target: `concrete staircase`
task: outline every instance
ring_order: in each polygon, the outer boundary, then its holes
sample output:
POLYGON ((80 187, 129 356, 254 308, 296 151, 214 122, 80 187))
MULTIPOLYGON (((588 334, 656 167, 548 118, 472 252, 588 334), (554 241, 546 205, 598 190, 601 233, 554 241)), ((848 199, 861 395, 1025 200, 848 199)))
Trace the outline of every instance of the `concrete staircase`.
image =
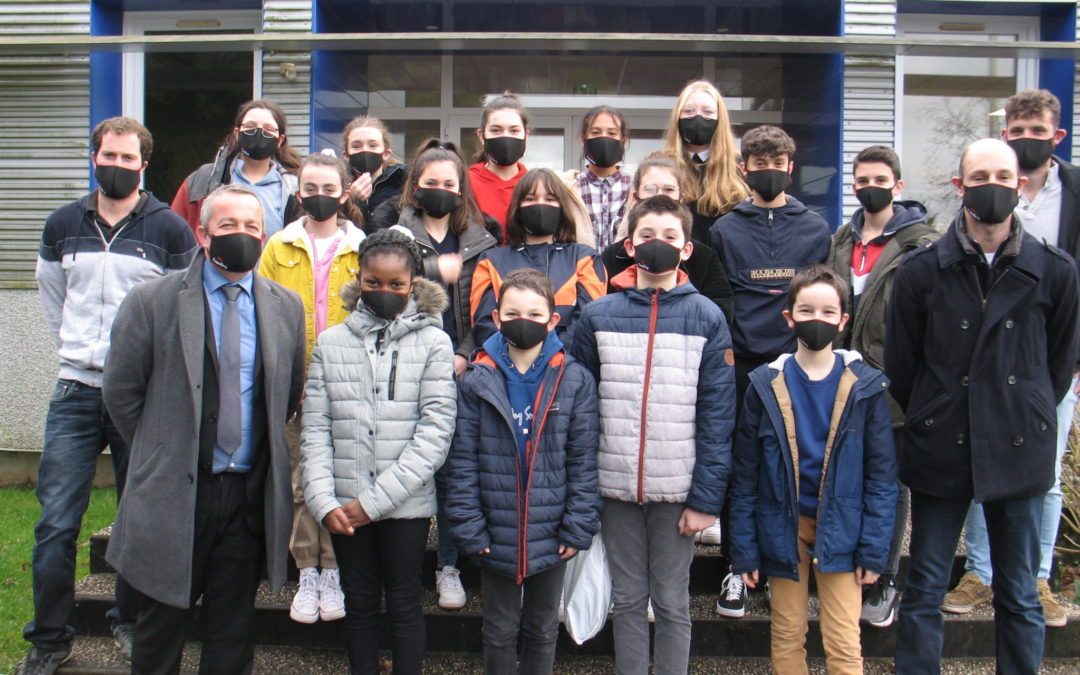
MULTIPOLYGON (((735 621, 717 616, 714 607, 725 571, 717 547, 698 545, 691 570, 691 610, 693 621, 692 672, 769 672, 769 613, 764 594, 751 593, 745 618, 735 621)), ((296 584, 291 582, 277 594, 271 594, 265 582, 258 592, 254 626, 258 672, 289 673, 347 672, 341 622, 302 625, 289 620, 288 609, 296 584)), ((462 579, 470 598, 462 611, 439 610, 434 590, 435 549, 434 528, 425 554, 425 611, 427 627, 428 673, 482 673, 479 569, 462 559, 462 579)), ((91 574, 77 585, 73 623, 80 636, 75 654, 62 673, 110 673, 126 671, 113 648, 105 612, 112 606, 114 574, 104 558, 110 532, 106 529, 91 538, 91 574)), ((947 618, 945 642, 946 671, 955 666, 955 672, 993 672, 994 632, 992 609, 984 606, 971 615, 947 618)), ((564 633, 560 635, 558 673, 610 673, 613 646, 610 622, 596 638, 579 647, 564 633)), ((1080 608, 1072 605, 1067 627, 1047 629, 1045 672, 1080 672, 1080 608)), ((896 633, 895 625, 886 629, 862 628, 862 644, 868 672, 890 672, 896 633)), ((816 599, 812 598, 808 653, 816 660, 823 656, 816 599)), ((192 644, 184 668, 197 669, 197 645, 192 644)), ((204 626, 198 619, 190 637, 193 643, 202 639, 204 626)), ((954 567, 954 582, 962 571, 963 557, 958 555, 954 567)))

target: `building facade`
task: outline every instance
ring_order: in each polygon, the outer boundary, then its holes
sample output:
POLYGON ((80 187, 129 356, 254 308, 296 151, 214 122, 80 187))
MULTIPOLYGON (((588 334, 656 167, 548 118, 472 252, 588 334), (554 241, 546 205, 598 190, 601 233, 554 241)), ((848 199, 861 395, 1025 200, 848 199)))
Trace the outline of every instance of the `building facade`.
MULTIPOLYGON (((563 170, 582 166, 580 127, 584 111, 603 102, 625 112, 631 129, 628 165, 662 146, 663 130, 679 89, 699 76, 714 81, 726 98, 736 136, 764 122, 784 127, 798 142, 793 193, 838 227, 857 205, 850 187, 849 161, 862 147, 878 143, 896 146, 904 163, 905 198, 923 200, 934 215, 947 221, 957 204, 948 185, 960 149, 968 141, 1000 132, 1004 99, 1019 89, 1046 86, 1063 101, 1062 127, 1075 132, 1077 2, 881 0, 408 0, 55 0, 0 3, 0 226, 0 296, 8 310, 0 326, 0 341, 12 362, 0 385, 0 449, 36 449, 56 364, 38 307, 32 276, 41 228, 47 212, 89 190, 92 181, 88 132, 99 120, 122 113, 141 119, 156 137, 145 187, 169 201, 184 176, 209 158, 232 126, 237 105, 256 96, 274 99, 287 110, 289 143, 301 151, 340 148, 342 126, 355 115, 372 114, 389 124, 396 154, 406 160, 418 144, 432 135, 460 143, 468 155, 476 151, 480 106, 486 97, 509 90, 520 94, 534 119, 525 164, 563 170)), ((1059 151, 1067 160, 1078 147, 1074 132, 1059 151)))

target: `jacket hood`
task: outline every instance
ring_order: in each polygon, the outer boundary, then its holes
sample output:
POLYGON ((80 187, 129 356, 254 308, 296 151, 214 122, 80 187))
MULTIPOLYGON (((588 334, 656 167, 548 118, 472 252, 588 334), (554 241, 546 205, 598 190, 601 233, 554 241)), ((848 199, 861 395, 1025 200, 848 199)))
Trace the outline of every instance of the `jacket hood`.
POLYGON ((519 161, 516 166, 518 170, 517 174, 509 180, 503 180, 486 168, 485 164, 481 162, 471 165, 468 172, 470 181, 474 180, 498 186, 504 186, 512 182, 519 176, 527 170, 524 164, 519 161))
MULTIPOLYGON (((428 314, 438 316, 441 326, 441 315, 449 305, 449 298, 445 290, 439 284, 420 277, 414 277, 414 284, 409 304, 399 317, 403 317, 410 314, 428 314)), ((363 311, 363 306, 360 300, 361 291, 359 281, 354 279, 342 286, 340 296, 344 302, 346 308, 351 311, 363 311)))
MULTIPOLYGON (((146 217, 161 211, 170 209, 170 206, 161 201, 151 193, 144 191, 140 191, 147 196, 147 201, 139 212, 138 218, 146 217)), ((91 202, 98 193, 97 189, 82 196, 78 201, 78 206, 84 215, 88 212, 91 202)))
MULTIPOLYGON (((307 250, 309 238, 304 228, 305 216, 290 223, 276 236, 280 236, 283 243, 294 244, 299 244, 307 250)), ((339 227, 344 227, 345 235, 341 243, 344 248, 351 252, 357 252, 361 243, 366 237, 365 233, 354 225, 351 221, 338 217, 339 227)), ((339 247, 339 253, 344 251, 339 247)))
MULTIPOLYGON (((862 361, 862 357, 860 353, 852 350, 837 349, 833 352, 841 357, 845 366, 849 366, 853 363, 862 361)), ((779 371, 783 370, 784 365, 789 359, 794 357, 794 353, 786 353, 781 355, 772 362, 768 364, 769 369, 779 371)))
POLYGON ((745 200, 736 205, 732 211, 748 218, 754 218, 766 214, 771 210, 775 215, 797 215, 809 210, 809 208, 799 200, 790 194, 786 194, 787 201, 784 205, 771 209, 757 206, 753 204, 751 199, 745 200))
POLYGON ((474 364, 493 362, 508 381, 534 382, 539 380, 545 368, 536 366, 540 364, 544 366, 557 354, 563 351, 564 345, 555 330, 548 332, 533 367, 526 373, 520 373, 509 356, 508 346, 502 334, 497 331, 484 342, 483 347, 477 354, 473 361, 474 364))
MULTIPOLYGON (((852 350, 834 349, 834 353, 841 357, 845 368, 851 370, 857 378, 854 388, 861 390, 867 387, 877 387, 888 386, 889 379, 882 372, 866 364, 859 352, 852 350)), ((794 353, 786 353, 781 355, 767 365, 767 369, 760 369, 752 372, 750 377, 752 386, 755 382, 767 388, 769 387, 769 383, 781 373, 786 362, 794 357, 794 353)))
POLYGON ((393 187, 395 188, 403 185, 406 177, 406 164, 398 162, 393 164, 383 166, 383 170, 378 179, 374 180, 373 189, 383 186, 393 187))
MULTIPOLYGON (((901 230, 927 221, 927 209, 922 203, 912 200, 895 201, 893 205, 894 213, 891 219, 887 222, 881 237, 891 237, 901 230)), ((854 239, 861 238, 861 231, 865 218, 865 210, 861 207, 856 210, 851 219, 851 228, 854 239)))

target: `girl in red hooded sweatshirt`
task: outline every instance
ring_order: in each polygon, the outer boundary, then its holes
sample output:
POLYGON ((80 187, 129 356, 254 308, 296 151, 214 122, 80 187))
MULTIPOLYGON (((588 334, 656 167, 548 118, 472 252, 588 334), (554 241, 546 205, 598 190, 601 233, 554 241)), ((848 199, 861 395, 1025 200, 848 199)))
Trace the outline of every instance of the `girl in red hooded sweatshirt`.
POLYGON ((483 109, 481 125, 476 133, 483 146, 474 164, 470 168, 468 174, 469 184, 480 210, 495 219, 501 225, 505 242, 506 221, 512 193, 519 180, 528 169, 519 161, 525 154, 529 122, 529 115, 519 98, 514 94, 507 92, 488 102, 483 109))

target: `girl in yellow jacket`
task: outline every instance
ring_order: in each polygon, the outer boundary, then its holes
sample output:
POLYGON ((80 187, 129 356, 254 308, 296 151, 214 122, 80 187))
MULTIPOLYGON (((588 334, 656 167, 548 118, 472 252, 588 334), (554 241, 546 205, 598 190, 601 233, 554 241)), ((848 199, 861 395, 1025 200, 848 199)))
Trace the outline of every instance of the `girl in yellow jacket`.
MULTIPOLYGON (((307 350, 309 359, 317 336, 325 329, 343 322, 349 312, 340 296, 342 286, 356 278, 359 269, 358 249, 365 236, 358 225, 363 225, 345 190, 350 183, 345 165, 331 154, 311 154, 301 162, 298 174, 298 198, 306 214, 270 238, 261 257, 258 273, 297 293, 302 298, 306 316, 307 350)), ((287 426, 294 496, 294 516, 289 548, 300 572, 299 586, 290 608, 291 619, 303 623, 341 619, 346 615, 336 560, 329 533, 314 520, 306 507, 298 468, 300 447, 300 417, 298 413, 287 426)))

